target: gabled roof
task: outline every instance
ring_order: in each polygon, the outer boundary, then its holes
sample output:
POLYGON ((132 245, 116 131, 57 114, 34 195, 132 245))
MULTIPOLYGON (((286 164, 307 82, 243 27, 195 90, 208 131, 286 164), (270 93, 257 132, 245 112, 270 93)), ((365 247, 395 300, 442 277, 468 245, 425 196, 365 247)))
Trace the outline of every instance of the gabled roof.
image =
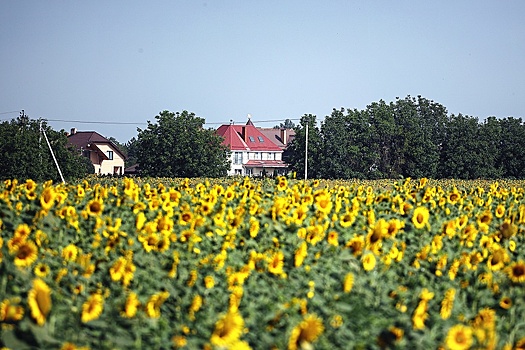
POLYGON ((265 152, 275 152, 282 151, 282 149, 258 129, 253 124, 249 119, 246 125, 225 124, 220 126, 217 130, 217 133, 224 138, 223 144, 229 146, 230 150, 239 150, 265 152))
POLYGON ((271 128, 258 128, 262 133, 280 147, 284 150, 288 145, 295 137, 295 132, 293 129, 271 128))
POLYGON ((68 141, 72 144, 81 149, 93 149, 98 151, 103 154, 98 148, 95 144, 106 144, 110 146, 124 159, 126 158, 125 156, 116 145, 106 138, 98 133, 94 131, 76 131, 68 136, 68 141))

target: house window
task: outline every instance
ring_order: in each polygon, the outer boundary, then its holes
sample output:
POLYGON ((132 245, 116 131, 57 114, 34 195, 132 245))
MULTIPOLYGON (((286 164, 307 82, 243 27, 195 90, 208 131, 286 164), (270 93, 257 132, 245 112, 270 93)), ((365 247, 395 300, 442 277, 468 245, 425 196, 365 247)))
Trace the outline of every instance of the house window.
POLYGON ((234 164, 242 164, 243 160, 243 157, 242 152, 235 152, 234 155, 234 164))
POLYGON ((235 175, 242 175, 242 169, 235 169, 235 175))
POLYGON ((254 152, 254 158, 255 160, 259 160, 259 152, 254 152))
POLYGON ((109 160, 113 160, 113 151, 107 151, 107 156, 109 160))
POLYGON ((264 142, 264 140, 262 136, 258 136, 259 143, 260 142, 264 142))
POLYGON ((273 153, 268 153, 267 155, 267 159, 270 160, 275 160, 275 154, 273 153))
POLYGON ((246 175, 252 175, 253 173, 253 169, 251 168, 247 168, 246 171, 246 175))
POLYGON ((255 140, 253 136, 249 136, 250 143, 251 142, 255 142, 255 140))

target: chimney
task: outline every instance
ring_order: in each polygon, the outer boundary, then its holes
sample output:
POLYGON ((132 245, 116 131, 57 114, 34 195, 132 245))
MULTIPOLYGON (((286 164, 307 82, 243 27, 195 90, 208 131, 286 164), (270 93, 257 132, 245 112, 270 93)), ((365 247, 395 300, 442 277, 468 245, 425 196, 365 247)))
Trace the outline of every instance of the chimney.
POLYGON ((285 145, 287 144, 287 132, 286 128, 281 128, 280 131, 281 142, 285 145))
POLYGON ((242 140, 246 142, 246 127, 244 126, 242 126, 241 136, 242 140))
POLYGON ((71 128, 71 135, 72 135, 76 134, 77 130, 76 128, 71 128))

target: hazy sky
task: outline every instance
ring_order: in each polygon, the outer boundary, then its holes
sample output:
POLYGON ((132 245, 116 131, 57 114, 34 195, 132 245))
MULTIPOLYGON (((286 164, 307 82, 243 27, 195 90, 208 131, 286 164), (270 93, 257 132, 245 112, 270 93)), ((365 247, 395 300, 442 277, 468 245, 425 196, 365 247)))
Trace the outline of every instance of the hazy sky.
POLYGON ((483 119, 488 116, 505 117, 525 117, 525 1, 460 1, 307 1, 231 0, 211 1, 6 1, 0 3, 0 120, 16 118, 22 108, 32 118, 46 118, 54 129, 93 130, 124 143, 137 134, 137 127, 143 128, 162 110, 178 111, 187 110, 206 120, 206 126, 215 128, 231 119, 238 123, 244 123, 249 112, 255 125, 270 127, 287 118, 295 120, 308 113, 315 114, 321 122, 335 108, 363 109, 372 102, 421 95, 444 105, 450 114, 462 113, 483 119), (78 121, 102 121, 106 124, 86 124, 78 121))

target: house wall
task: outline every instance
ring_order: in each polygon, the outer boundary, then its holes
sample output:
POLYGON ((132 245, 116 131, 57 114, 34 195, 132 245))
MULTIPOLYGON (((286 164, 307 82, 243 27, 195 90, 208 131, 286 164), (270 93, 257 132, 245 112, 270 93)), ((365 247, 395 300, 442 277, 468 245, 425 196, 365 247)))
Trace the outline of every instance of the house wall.
POLYGON ((97 142, 97 147, 103 152, 107 155, 108 150, 113 152, 113 160, 102 160, 98 169, 96 164, 95 166, 95 172, 98 174, 117 174, 121 175, 124 174, 124 159, 120 157, 120 156, 115 150, 115 149, 105 144, 98 144, 97 142), (115 173, 115 167, 120 167, 119 172, 115 173))

